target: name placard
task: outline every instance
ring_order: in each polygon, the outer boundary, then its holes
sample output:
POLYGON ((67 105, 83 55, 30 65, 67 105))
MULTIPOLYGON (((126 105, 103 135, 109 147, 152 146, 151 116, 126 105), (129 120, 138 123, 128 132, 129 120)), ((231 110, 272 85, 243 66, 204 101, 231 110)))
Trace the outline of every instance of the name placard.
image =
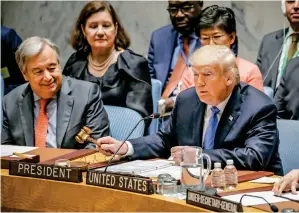
POLYGON ((11 175, 22 176, 38 178, 49 179, 61 181, 76 182, 81 182, 83 181, 82 176, 82 171, 79 170, 81 169, 75 168, 65 167, 61 167, 49 165, 38 164, 22 162, 10 162, 9 170, 9 174, 11 175))
POLYGON ((96 171, 87 171, 86 184, 111 188, 128 191, 145 194, 152 194, 154 193, 152 181, 151 179, 145 178, 138 176, 138 177, 131 175, 115 173, 96 171))
POLYGON ((200 207, 219 212, 243 212, 243 209, 241 204, 218 197, 205 194, 204 193, 190 190, 187 190, 187 192, 186 203, 200 207))

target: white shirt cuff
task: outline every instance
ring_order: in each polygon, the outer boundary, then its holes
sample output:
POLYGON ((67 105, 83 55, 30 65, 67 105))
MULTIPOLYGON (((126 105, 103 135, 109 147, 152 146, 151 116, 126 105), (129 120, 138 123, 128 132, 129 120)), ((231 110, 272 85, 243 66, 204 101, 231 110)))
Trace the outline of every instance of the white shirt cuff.
POLYGON ((126 154, 122 155, 122 158, 125 157, 129 156, 133 156, 134 154, 134 149, 132 145, 129 141, 124 142, 127 144, 128 148, 128 150, 126 154))

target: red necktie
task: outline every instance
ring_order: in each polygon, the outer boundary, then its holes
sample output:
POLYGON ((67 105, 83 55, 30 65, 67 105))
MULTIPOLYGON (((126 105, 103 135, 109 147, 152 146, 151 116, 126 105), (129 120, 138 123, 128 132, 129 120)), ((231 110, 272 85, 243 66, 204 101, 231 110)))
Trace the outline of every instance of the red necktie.
POLYGON ((40 99, 39 102, 40 105, 39 114, 36 121, 35 132, 35 146, 38 147, 46 147, 46 139, 48 127, 48 118, 46 112, 46 105, 48 101, 48 99, 40 99))

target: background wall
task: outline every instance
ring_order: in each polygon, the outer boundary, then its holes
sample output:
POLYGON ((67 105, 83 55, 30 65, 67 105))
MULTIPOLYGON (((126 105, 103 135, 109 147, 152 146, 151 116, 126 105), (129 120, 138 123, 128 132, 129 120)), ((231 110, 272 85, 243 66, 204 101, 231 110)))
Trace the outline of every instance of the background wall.
MULTIPOLYGON (((35 35, 49 38, 61 48, 61 58, 63 66, 73 51, 68 41, 72 29, 79 13, 86 1, 25 1, 21 2, 15 1, 2 1, 1 15, 2 25, 15 29, 23 39, 35 35)), ((237 29, 240 43, 239 48, 239 55, 253 62, 255 62, 259 45, 263 36, 269 32, 283 28, 284 19, 280 9, 280 1, 205 1, 204 6, 216 4, 232 8, 236 14, 237 22, 237 29)), ((158 1, 154 2, 144 1, 113 1, 111 2, 121 19, 132 40, 131 49, 147 57, 147 53, 151 32, 160 27, 170 23, 167 10, 167 1, 158 1)))

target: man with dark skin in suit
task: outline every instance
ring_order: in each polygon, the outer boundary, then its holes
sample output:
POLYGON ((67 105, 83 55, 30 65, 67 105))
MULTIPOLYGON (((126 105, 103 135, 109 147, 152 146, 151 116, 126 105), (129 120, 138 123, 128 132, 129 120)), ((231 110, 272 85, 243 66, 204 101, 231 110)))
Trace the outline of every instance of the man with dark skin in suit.
MULTIPOLYGON (((168 10, 171 22, 173 27, 177 32, 183 36, 190 36, 194 31, 195 26, 199 18, 200 13, 203 6, 203 1, 193 1, 179 0, 177 1, 168 1, 168 6, 167 10, 168 10)), ((175 97, 176 96, 170 96, 172 97, 165 98, 165 103, 166 111, 170 111, 174 107, 175 97)), ((149 62, 150 72, 157 72, 157 70, 151 70, 152 64, 151 66, 151 61, 153 64, 155 59, 151 60, 149 58, 149 62)), ((153 73, 151 73, 152 77, 153 77, 157 76, 153 73)), ((149 55, 155 53, 151 53, 151 50, 149 50, 149 55)), ((161 28, 157 30, 154 33, 161 30, 161 28)), ((161 86, 165 89, 165 85, 161 86)), ((176 46, 177 42, 175 42, 176 46)), ((171 52, 168 54, 172 54, 171 52)))

